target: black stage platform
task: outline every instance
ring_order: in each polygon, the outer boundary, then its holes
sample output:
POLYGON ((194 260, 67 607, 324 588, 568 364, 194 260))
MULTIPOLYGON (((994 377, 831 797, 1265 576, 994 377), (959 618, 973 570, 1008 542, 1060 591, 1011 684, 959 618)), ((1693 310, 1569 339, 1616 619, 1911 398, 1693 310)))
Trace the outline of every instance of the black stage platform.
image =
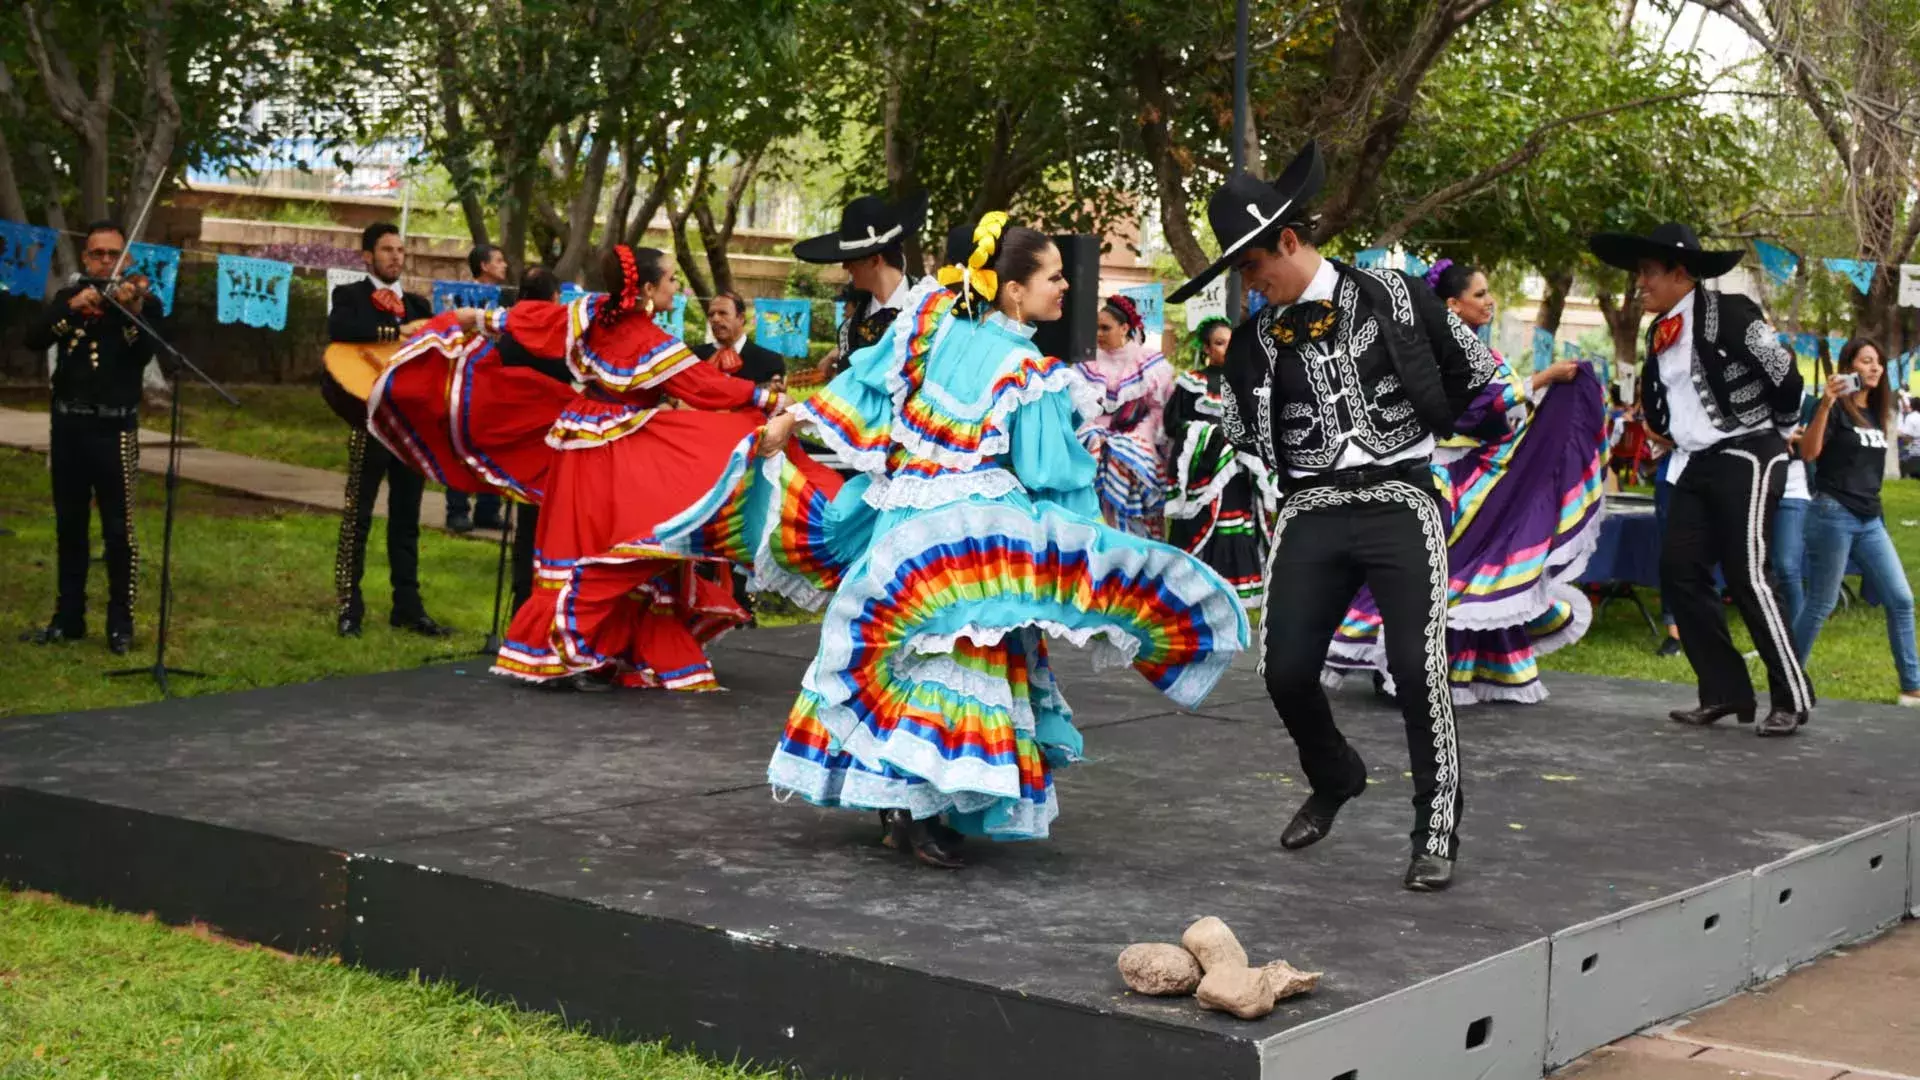
POLYGON ((1535 1076, 1597 1044, 1720 997, 1911 911, 1920 784, 1920 716, 1889 707, 1829 704, 1799 739, 1761 741, 1739 727, 1687 730, 1662 719, 1688 688, 1554 675, 1548 704, 1461 711, 1467 794, 1462 870, 1453 892, 1424 897, 1399 890, 1410 816, 1403 736, 1395 717, 1368 693, 1343 693, 1336 704, 1375 781, 1328 841, 1298 856, 1279 851, 1277 833, 1304 792, 1293 755, 1249 662, 1229 675, 1199 716, 1174 711, 1129 672, 1094 676, 1078 656, 1057 654, 1093 760, 1061 776, 1062 816, 1049 843, 970 846, 975 865, 957 875, 918 869, 875 845, 875 820, 770 799, 763 768, 813 642, 810 628, 736 633, 714 650, 728 694, 551 695, 505 685, 475 663, 114 710, 0 721, 0 879, 179 920, 194 918, 280 948, 337 952, 377 970, 421 970, 633 1036, 665 1036, 723 1057, 787 1063, 813 1077, 1283 1077, 1310 1080, 1535 1076), (1174 940, 1193 918, 1223 917, 1254 956, 1327 972, 1320 991, 1252 1024, 1125 992, 1113 960, 1131 941, 1174 940))

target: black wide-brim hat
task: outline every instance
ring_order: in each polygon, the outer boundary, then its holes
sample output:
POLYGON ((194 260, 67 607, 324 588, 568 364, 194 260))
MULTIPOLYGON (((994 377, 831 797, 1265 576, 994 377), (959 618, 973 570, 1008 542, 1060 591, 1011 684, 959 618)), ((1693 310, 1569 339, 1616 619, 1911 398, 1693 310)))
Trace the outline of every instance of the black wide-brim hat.
POLYGON ((1233 174, 1209 200, 1208 219, 1223 248, 1218 259, 1167 297, 1168 303, 1180 303, 1200 291, 1226 269, 1244 248, 1280 227, 1316 196, 1325 181, 1325 163, 1316 141, 1308 141, 1277 179, 1270 183, 1246 174, 1233 174))
POLYGON ((922 191, 895 204, 878 195, 863 196, 852 201, 844 210, 838 231, 795 242, 793 249, 794 258, 806 262, 820 264, 838 264, 867 257, 903 241, 905 237, 918 231, 924 221, 928 205, 928 195, 922 191))
POLYGON ((1638 270, 1639 262, 1644 259, 1675 260, 1697 280, 1717 278, 1731 271, 1744 258, 1745 250, 1703 250, 1693 229, 1681 223, 1669 222, 1656 227, 1647 237, 1611 232, 1595 234, 1589 238, 1589 248, 1596 257, 1609 265, 1631 272, 1638 270))

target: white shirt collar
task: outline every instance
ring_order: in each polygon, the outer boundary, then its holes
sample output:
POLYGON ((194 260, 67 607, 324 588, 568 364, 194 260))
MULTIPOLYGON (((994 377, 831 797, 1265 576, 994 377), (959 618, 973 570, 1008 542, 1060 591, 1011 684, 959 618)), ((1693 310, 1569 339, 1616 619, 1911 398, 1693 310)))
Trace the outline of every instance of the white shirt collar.
POLYGON ((912 281, 908 275, 903 274, 894 291, 883 301, 876 295, 870 300, 866 313, 870 315, 883 309, 903 310, 911 293, 912 281))
POLYGON ((998 310, 991 311, 984 321, 988 325, 996 326, 1008 332, 1027 339, 1031 339, 1038 329, 1033 325, 1015 320, 998 310))
POLYGON ((1698 290, 1697 286, 1684 296, 1662 318, 1680 315, 1690 319, 1694 305, 1694 298, 1698 290))
POLYGON ((1323 257, 1315 274, 1301 294, 1292 304, 1316 301, 1332 301, 1338 282, 1338 273, 1332 261, 1323 257))
POLYGON ((716 337, 713 341, 718 349, 731 349, 737 353, 741 353, 744 347, 748 343, 749 335, 743 331, 738 339, 730 343, 716 337))
POLYGON ((389 283, 383 282, 370 272, 367 272, 367 279, 372 285, 376 291, 383 289, 392 293, 396 296, 404 298, 404 292, 401 278, 389 283))

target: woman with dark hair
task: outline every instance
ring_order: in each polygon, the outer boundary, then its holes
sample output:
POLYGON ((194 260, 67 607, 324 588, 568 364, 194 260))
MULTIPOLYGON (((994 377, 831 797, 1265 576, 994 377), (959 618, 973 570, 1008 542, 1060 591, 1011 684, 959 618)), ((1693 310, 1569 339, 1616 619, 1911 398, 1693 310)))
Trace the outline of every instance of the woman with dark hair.
POLYGON ((1105 298, 1099 311, 1096 356, 1074 369, 1097 396, 1099 408, 1086 418, 1078 436, 1099 465, 1097 486, 1105 519, 1111 525, 1137 535, 1158 538, 1162 533, 1166 483, 1160 466, 1166 450, 1162 411, 1172 391, 1173 369, 1159 350, 1147 345, 1144 322, 1132 300, 1117 294, 1105 298))
MULTIPOLYGON (((720 372, 658 326, 652 312, 670 306, 678 285, 672 261, 660 251, 619 245, 606 255, 600 273, 613 292, 587 294, 566 305, 525 299, 508 310, 458 311, 456 323, 539 360, 563 359, 581 388, 561 405, 514 418, 510 429, 496 412, 476 412, 474 405, 513 378, 530 377, 559 386, 530 366, 500 367, 439 384, 448 399, 453 450, 414 436, 433 415, 431 378, 407 379, 408 393, 390 396, 382 437, 413 449, 427 466, 461 469, 540 504, 534 593, 516 612, 493 671, 537 684, 592 690, 621 686, 693 690, 719 689, 703 645, 749 618, 729 589, 693 572, 698 564, 752 563, 769 501, 753 452, 761 426, 780 401, 777 393, 720 372), (538 489, 498 464, 542 457, 538 489)), ((793 466, 829 493, 839 485, 832 473, 800 460, 793 466)), ((469 348, 454 340, 436 350, 450 356, 469 348)))
POLYGON ((1257 455, 1241 453, 1234 448, 1222 427, 1224 366, 1232 327, 1222 318, 1205 320, 1193 334, 1204 361, 1200 368, 1179 374, 1165 409, 1165 433, 1172 456, 1168 466, 1171 482, 1165 512, 1168 524, 1168 542, 1202 559, 1232 585, 1246 608, 1257 609, 1261 601, 1263 569, 1280 492, 1277 484, 1257 455))
POLYGON ((1859 336, 1846 343, 1801 439, 1801 457, 1812 465, 1814 499, 1804 526, 1808 562, 1805 603, 1791 630, 1801 664, 1805 666, 1821 629, 1836 604, 1850 558, 1859 563, 1866 586, 1884 606, 1890 646, 1900 686, 1897 703, 1920 708, 1920 652, 1916 651, 1913 595, 1899 557, 1885 526, 1880 492, 1887 461, 1887 431, 1893 420, 1893 398, 1882 352, 1874 341, 1859 336))
MULTIPOLYGON (((1456 422, 1456 431, 1474 431, 1495 411, 1508 417, 1504 433, 1488 440, 1458 434, 1439 443, 1433 466, 1451 507, 1448 642, 1451 684, 1456 702, 1503 701, 1527 703, 1545 700, 1536 657, 1578 641, 1592 621, 1590 603, 1574 584, 1598 541, 1607 448, 1607 416, 1600 384, 1586 366, 1562 360, 1522 382, 1496 353, 1500 371, 1456 422)), ((1378 686, 1387 690, 1379 614, 1370 594, 1362 592, 1337 632, 1328 665, 1332 675, 1371 668, 1378 686)), ((1426 280, 1467 327, 1476 331, 1492 322, 1494 310, 1485 274, 1471 267, 1442 258, 1426 280)))
POLYGON ((1070 367, 1033 347, 1034 322, 1060 319, 1067 285, 1060 254, 1048 238, 994 213, 948 238, 949 266, 916 289, 878 342, 852 354, 849 369, 795 410, 770 421, 763 452, 773 452, 802 422, 861 472, 832 502, 789 499, 777 532, 814 537, 836 568, 804 567, 785 557, 762 560, 761 582, 831 592, 816 654, 768 768, 771 787, 815 804, 880 811, 884 843, 924 865, 951 870, 963 865, 956 845, 967 833, 1008 840, 1044 838, 1058 810, 1051 771, 1081 758, 1082 740, 1048 665, 1049 639, 1093 647, 1096 666, 1131 664, 1176 703, 1190 707, 1204 698, 1249 638, 1247 618, 1220 577, 1189 554, 1103 525, 1094 484, 1097 465, 1075 437, 1077 419, 1101 407, 1070 367))

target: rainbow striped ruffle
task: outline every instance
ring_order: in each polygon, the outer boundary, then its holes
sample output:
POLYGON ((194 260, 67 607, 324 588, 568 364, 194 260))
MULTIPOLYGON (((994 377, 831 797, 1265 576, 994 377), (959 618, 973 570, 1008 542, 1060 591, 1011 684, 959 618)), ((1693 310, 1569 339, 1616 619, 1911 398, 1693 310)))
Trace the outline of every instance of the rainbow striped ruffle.
POLYGON ((656 386, 682 370, 700 362, 685 344, 659 327, 652 318, 633 313, 605 332, 617 342, 617 347, 605 347, 607 343, 600 340, 602 329, 593 327, 592 320, 599 305, 608 299, 602 294, 590 293, 568 304, 566 345, 569 364, 580 381, 599 385, 617 393, 656 386), (625 361, 616 357, 631 356, 625 361))
MULTIPOLYGON (((684 562, 683 572, 690 574, 696 561, 726 559, 745 564, 764 526, 761 516, 767 504, 761 471, 752 467, 759 435, 753 434, 736 444, 714 486, 686 509, 654 526, 646 535, 624 539, 597 555, 571 560, 537 559, 536 580, 541 589, 557 589, 554 620, 548 639, 539 641, 506 640, 499 651, 492 672, 538 682, 596 668, 614 660, 596 651, 583 632, 574 607, 585 576, 597 568, 665 558, 684 562)), ((702 664, 699 669, 676 672, 640 672, 633 684, 685 690, 714 684, 711 666, 702 664)), ((702 644, 716 639, 737 623, 736 609, 730 605, 694 611, 690 629, 702 644)), ((635 588, 661 609, 685 608, 686 587, 677 598, 648 581, 635 588)))
POLYGON ((1167 493, 1158 455, 1153 446, 1127 433, 1114 432, 1104 427, 1087 424, 1078 433, 1083 445, 1099 465, 1095 483, 1104 516, 1111 525, 1131 534, 1146 537, 1158 536, 1163 522, 1167 493))
POLYGON ((1192 706, 1202 700, 1249 638, 1247 618, 1224 581, 1197 560, 1166 545, 1143 542, 1100 524, 1014 498, 998 502, 970 501, 907 517, 874 538, 866 556, 851 568, 825 613, 819 649, 768 769, 771 785, 823 806, 910 809, 917 818, 947 813, 955 827, 1004 839, 1044 838, 1057 809, 1050 770, 1078 759, 1081 741, 1047 664, 1046 636, 1094 647, 1096 666, 1130 664, 1177 704, 1192 706))
MULTIPOLYGON (((1602 515, 1606 433, 1599 385, 1591 374, 1584 373, 1549 392, 1535 411, 1503 439, 1478 445, 1468 454, 1433 470, 1455 513, 1449 541, 1450 576, 1449 637, 1452 682, 1456 701, 1539 701, 1547 696, 1538 679, 1537 657, 1578 640, 1591 623, 1590 603, 1573 585, 1597 545, 1602 515)), ((1328 660, 1329 682, 1355 669, 1385 670, 1380 617, 1369 593, 1361 594, 1336 632, 1328 660)), ((1505 387, 1493 404, 1503 406, 1513 395, 1505 387)))

